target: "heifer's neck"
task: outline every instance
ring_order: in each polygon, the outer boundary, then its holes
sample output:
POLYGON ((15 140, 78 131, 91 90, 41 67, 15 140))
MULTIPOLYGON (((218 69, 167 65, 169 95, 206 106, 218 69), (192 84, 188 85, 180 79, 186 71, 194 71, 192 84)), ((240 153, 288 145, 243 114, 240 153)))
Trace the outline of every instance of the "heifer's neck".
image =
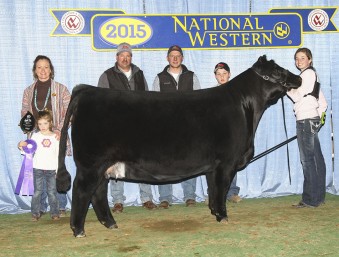
POLYGON ((249 128, 251 135, 254 135, 257 128, 260 120, 265 110, 266 110, 269 99, 268 100, 267 92, 265 92, 265 86, 267 82, 260 77, 255 74, 252 69, 249 69, 243 73, 232 80, 240 79, 238 81, 234 81, 238 86, 234 88, 239 91, 240 96, 242 100, 242 104, 248 124, 249 126, 251 123, 252 127, 249 128))

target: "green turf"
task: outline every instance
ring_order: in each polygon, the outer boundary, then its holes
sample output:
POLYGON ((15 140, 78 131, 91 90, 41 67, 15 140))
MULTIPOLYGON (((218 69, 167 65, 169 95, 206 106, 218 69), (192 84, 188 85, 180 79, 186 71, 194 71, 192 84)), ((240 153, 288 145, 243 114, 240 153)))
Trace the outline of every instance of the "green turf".
POLYGON ((236 204, 228 204, 229 224, 218 223, 205 204, 200 202, 196 207, 187 208, 183 205, 173 205, 169 210, 147 210, 140 207, 125 207, 124 213, 113 215, 120 229, 111 230, 107 229, 98 222, 92 208, 88 213, 85 226, 87 237, 79 239, 73 237, 69 224, 69 216, 58 221, 52 221, 48 215, 43 216, 38 222, 31 222, 31 214, 9 215, 0 215, 0 256, 116 256, 246 256, 250 257, 265 256, 306 256, 339 256, 339 197, 327 194, 325 204, 317 208, 294 209, 290 205, 299 201, 301 196, 290 196, 274 198, 246 199, 236 204))

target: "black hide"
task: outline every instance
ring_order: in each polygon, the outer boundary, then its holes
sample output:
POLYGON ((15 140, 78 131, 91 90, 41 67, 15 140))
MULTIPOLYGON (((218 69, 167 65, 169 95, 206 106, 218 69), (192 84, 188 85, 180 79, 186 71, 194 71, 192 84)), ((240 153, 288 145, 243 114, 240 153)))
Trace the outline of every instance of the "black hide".
POLYGON ((71 227, 75 236, 83 236, 85 217, 91 202, 100 222, 107 227, 116 227, 107 202, 107 188, 109 180, 105 178, 107 169, 118 162, 127 164, 126 175, 122 180, 157 184, 178 181, 206 173, 209 198, 209 207, 218 221, 227 220, 225 201, 229 186, 236 172, 245 167, 254 155, 254 135, 260 119, 265 109, 285 95, 287 90, 301 86, 301 78, 278 66, 273 60, 269 61, 263 55, 253 66, 224 85, 212 88, 188 92, 172 92, 168 93, 129 91, 119 91, 94 87, 86 85, 80 85, 74 88, 62 131, 57 178, 57 191, 67 191, 70 187, 71 179, 64 162, 65 156, 67 129, 72 115, 72 142, 77 170, 73 185, 73 193, 71 219, 71 227))

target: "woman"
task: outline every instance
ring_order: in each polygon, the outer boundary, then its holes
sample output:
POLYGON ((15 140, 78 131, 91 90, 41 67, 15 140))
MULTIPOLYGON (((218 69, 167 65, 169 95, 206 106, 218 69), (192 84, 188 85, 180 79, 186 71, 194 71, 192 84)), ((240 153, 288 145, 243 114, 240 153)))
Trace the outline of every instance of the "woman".
MULTIPOLYGON (((58 140, 60 137, 60 132, 63 125, 64 119, 71 96, 66 86, 59 83, 54 80, 54 68, 50 59, 47 56, 39 55, 34 60, 32 69, 34 80, 33 84, 29 86, 25 89, 23 94, 21 114, 22 118, 29 110, 37 121, 38 112, 47 109, 52 111, 53 119, 53 130, 58 140)), ((66 212, 67 199, 66 194, 58 194, 60 210, 60 216, 65 216, 66 212)), ((42 214, 46 212, 47 206, 46 200, 47 196, 46 191, 46 186, 42 198, 42 214)), ((71 155, 70 145, 68 142, 67 155, 71 155)))
POLYGON ((294 103, 294 110, 296 118, 297 137, 300 155, 304 176, 302 199, 299 203, 293 206, 298 208, 309 207, 317 207, 325 202, 326 184, 326 168, 319 141, 318 132, 322 124, 320 120, 327 107, 327 103, 321 90, 317 91, 317 80, 318 78, 312 62, 312 52, 307 48, 299 48, 294 55, 295 63, 296 67, 301 71, 302 85, 297 89, 292 89, 286 94, 291 98, 294 103))

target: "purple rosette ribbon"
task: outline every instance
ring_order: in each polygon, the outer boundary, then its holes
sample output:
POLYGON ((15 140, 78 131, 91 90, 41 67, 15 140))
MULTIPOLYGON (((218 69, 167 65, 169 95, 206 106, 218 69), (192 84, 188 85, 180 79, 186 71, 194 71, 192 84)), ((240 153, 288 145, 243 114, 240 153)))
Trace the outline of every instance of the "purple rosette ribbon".
POLYGON ((15 191, 15 194, 19 195, 21 191, 21 195, 30 196, 34 194, 33 173, 33 155, 37 148, 37 145, 35 141, 30 139, 28 139, 24 142, 27 142, 27 146, 22 147, 22 148, 25 153, 17 183, 15 191))

